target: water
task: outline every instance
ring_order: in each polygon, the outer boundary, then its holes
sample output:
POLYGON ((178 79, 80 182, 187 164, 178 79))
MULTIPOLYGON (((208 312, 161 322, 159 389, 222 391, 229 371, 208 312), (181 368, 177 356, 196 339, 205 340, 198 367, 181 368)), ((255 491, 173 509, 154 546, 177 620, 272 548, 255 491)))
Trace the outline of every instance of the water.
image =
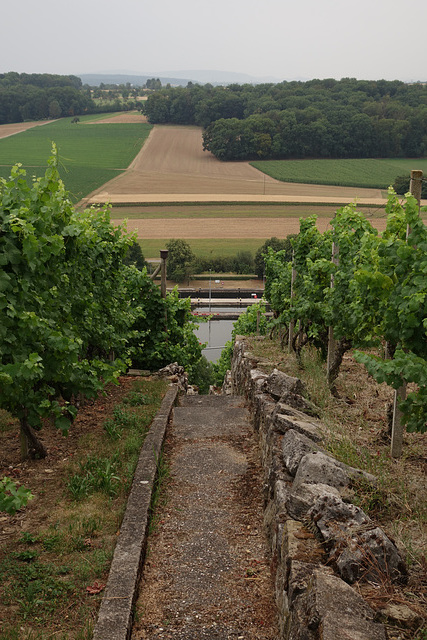
POLYGON ((234 320, 211 320, 207 322, 200 322, 199 328, 195 330, 195 333, 201 343, 208 343, 207 348, 202 351, 202 354, 206 357, 209 362, 217 362, 221 354, 222 349, 225 345, 227 341, 231 340, 231 335, 234 323, 234 320))

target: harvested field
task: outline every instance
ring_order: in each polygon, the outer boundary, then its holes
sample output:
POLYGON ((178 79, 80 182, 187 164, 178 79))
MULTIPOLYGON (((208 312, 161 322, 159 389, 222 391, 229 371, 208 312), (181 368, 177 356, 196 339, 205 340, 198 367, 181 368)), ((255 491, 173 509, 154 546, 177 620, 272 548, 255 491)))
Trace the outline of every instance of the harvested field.
POLYGON ((139 202, 217 201, 278 201, 282 200, 316 202, 348 203, 356 199, 379 204, 383 202, 381 190, 376 189, 283 183, 261 173, 246 162, 221 162, 210 153, 202 150, 202 130, 197 127, 155 126, 141 151, 125 173, 107 183, 89 197, 89 203, 120 202, 132 203, 139 202))
POLYGON ((0 125, 0 139, 4 138, 20 133, 29 129, 37 126, 41 126, 53 122, 53 120, 46 120, 44 121, 37 121, 21 123, 6 124, 0 125))
POLYGON ((89 121, 88 124, 106 124, 110 123, 119 124, 126 123, 124 124, 146 123, 147 121, 146 117, 135 111, 130 112, 124 112, 117 114, 111 115, 99 120, 93 121, 89 121))
MULTIPOLYGON (((273 236, 280 237, 285 237, 290 234, 299 233, 300 225, 298 217, 281 218, 264 218, 261 214, 259 218, 202 218, 198 219, 190 218, 181 218, 164 220, 154 219, 146 219, 142 220, 132 219, 127 221, 127 229, 131 232, 136 232, 139 239, 199 239, 204 238, 208 239, 221 238, 235 239, 246 238, 266 239, 273 236)), ((324 232, 329 226, 330 218, 318 218, 317 225, 319 231, 324 232)), ((371 224, 381 231, 385 230, 386 219, 370 219, 371 224)), ((119 224, 121 220, 113 220, 113 224, 119 224)))

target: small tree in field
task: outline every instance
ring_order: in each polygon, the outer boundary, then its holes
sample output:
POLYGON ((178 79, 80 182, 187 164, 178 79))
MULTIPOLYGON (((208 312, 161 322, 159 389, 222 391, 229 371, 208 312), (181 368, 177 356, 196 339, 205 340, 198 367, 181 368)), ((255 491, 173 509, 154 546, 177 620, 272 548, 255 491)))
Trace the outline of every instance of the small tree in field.
POLYGON ((191 276, 194 270, 195 262, 195 256, 189 244, 185 240, 179 239, 172 239, 165 245, 168 250, 167 271, 168 278, 179 283, 183 282, 191 276))

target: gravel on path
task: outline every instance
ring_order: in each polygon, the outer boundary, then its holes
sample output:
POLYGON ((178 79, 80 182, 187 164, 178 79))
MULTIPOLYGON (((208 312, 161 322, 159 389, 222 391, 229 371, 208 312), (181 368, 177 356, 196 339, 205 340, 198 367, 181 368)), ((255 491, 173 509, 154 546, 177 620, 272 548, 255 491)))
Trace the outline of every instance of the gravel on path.
POLYGON ((277 638, 277 623, 267 545, 263 530, 262 476, 256 439, 249 422, 249 415, 242 398, 219 396, 194 396, 183 398, 182 406, 175 408, 173 424, 168 434, 165 454, 170 468, 170 476, 163 499, 163 505, 157 515, 157 528, 149 540, 149 548, 136 609, 136 620, 132 640, 167 638, 193 640, 206 638, 221 640, 272 640, 277 638))

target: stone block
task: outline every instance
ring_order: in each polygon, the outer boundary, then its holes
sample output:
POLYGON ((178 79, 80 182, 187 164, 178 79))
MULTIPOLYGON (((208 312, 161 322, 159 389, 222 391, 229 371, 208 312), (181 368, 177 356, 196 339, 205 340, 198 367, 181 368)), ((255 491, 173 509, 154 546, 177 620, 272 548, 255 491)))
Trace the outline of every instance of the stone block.
POLYGON ((394 581, 405 581, 407 573, 405 565, 395 545, 386 535, 381 528, 375 526, 369 517, 357 506, 343 502, 341 498, 332 496, 325 496, 318 499, 307 516, 315 525, 328 546, 330 560, 335 562, 337 568, 342 578, 350 583, 363 579, 382 582, 386 579, 394 581))
POLYGON ((275 368, 272 373, 266 378, 266 391, 278 400, 282 396, 289 393, 301 395, 305 395, 305 387, 301 380, 297 378, 289 376, 275 368))
POLYGON ((362 478, 375 486, 376 482, 375 476, 349 466, 341 462, 321 451, 315 451, 317 452, 307 453, 300 461, 297 472, 295 476, 295 483, 319 483, 328 484, 338 489, 343 489, 351 485, 352 481, 362 478))
POLYGON ((335 560, 341 577, 349 583, 353 583, 360 579, 382 583, 388 579, 394 582, 407 582, 407 570, 405 564, 396 547, 381 528, 377 527, 366 531, 349 531, 338 536, 329 555, 335 560))
POLYGON ((262 393, 256 393, 253 399, 254 421, 254 427, 257 432, 262 428, 266 421, 271 418, 273 412, 275 407, 275 403, 268 394, 262 393))
POLYGON ((312 453, 319 450, 319 448, 312 439, 293 429, 289 429, 284 435, 282 441, 282 450, 284 463, 289 473, 294 477, 296 473, 301 460, 307 453, 312 453))
POLYGON ((339 465, 335 459, 327 455, 324 452, 319 451, 306 454, 300 461, 293 485, 297 486, 302 483, 307 484, 322 484, 334 487, 338 490, 347 487, 350 483, 350 478, 347 472, 339 465))
POLYGON ((287 500, 287 507, 289 515, 296 520, 304 520, 308 512, 313 506, 319 498, 327 496, 336 497, 340 497, 339 491, 330 485, 320 484, 308 484, 302 483, 297 486, 294 484, 287 500))
POLYGON ((286 392, 280 397, 279 401, 292 407, 302 412, 307 416, 319 418, 321 414, 321 410, 313 403, 302 395, 290 392, 286 392))
POLYGON ((304 577, 299 578, 299 587, 300 595, 295 595, 292 604, 290 601, 290 620, 288 636, 289 640, 318 640, 321 636, 322 640, 386 640, 386 634, 383 625, 374 622, 374 613, 361 596, 342 580, 321 570, 317 569, 313 573, 304 590, 304 577))
POLYGON ((318 425, 308 420, 306 415, 304 420, 290 415, 282 414, 275 411, 273 414, 272 418, 275 428, 281 433, 286 433, 289 429, 293 429, 300 433, 301 433, 316 442, 319 442, 323 439, 318 425))
POLYGON ((371 519, 358 507, 349 503, 345 503, 338 493, 335 495, 326 494, 318 497, 307 514, 308 519, 315 524, 325 542, 329 542, 333 540, 342 532, 372 524, 371 519))

